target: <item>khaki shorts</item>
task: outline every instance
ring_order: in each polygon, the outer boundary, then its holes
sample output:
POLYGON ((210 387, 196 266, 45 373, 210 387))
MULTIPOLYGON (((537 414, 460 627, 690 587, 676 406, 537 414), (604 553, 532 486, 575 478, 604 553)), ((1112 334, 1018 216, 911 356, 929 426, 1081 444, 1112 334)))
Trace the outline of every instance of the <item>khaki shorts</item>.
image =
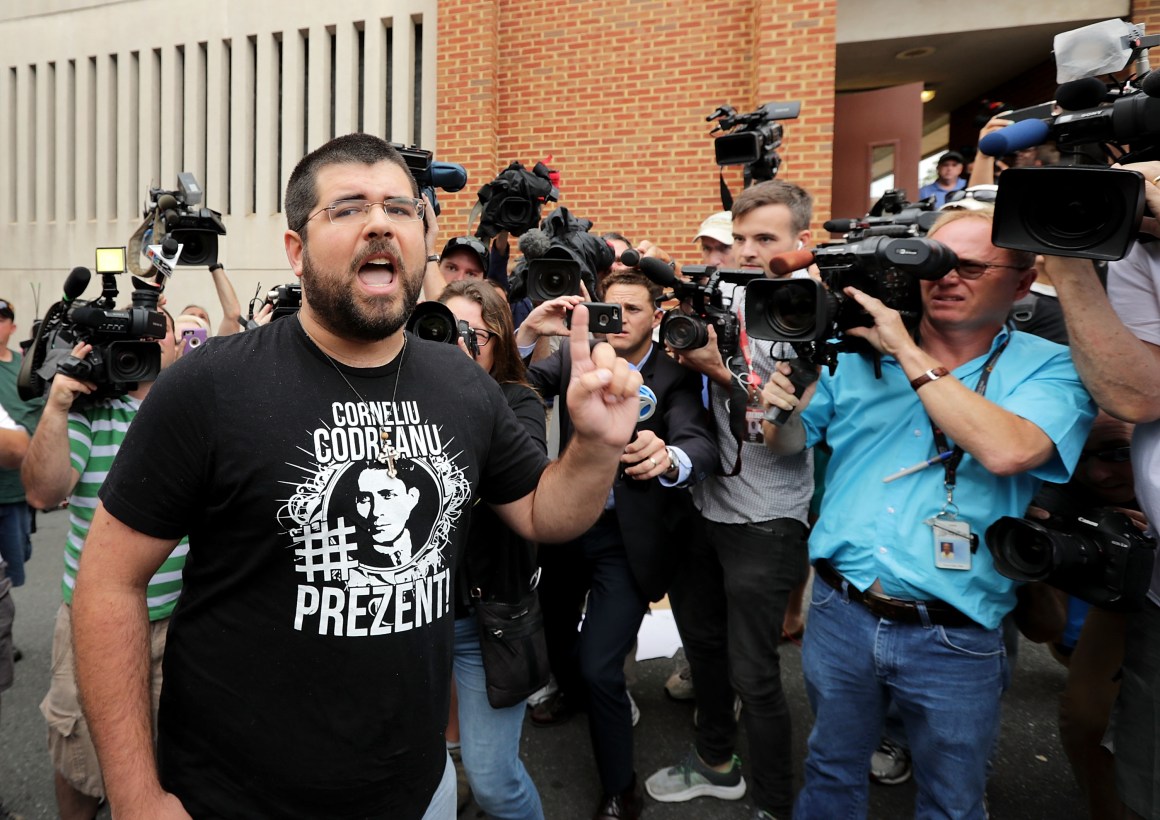
MULTIPOLYGON (((48 746, 55 769, 80 793, 103 799, 105 794, 97 757, 87 723, 80 707, 75 678, 75 668, 72 638, 71 607, 63 602, 58 611, 54 630, 52 654, 52 675, 50 689, 39 707, 48 724, 48 746)), ((152 685, 152 712, 155 727, 162 680, 162 661, 169 618, 151 623, 152 685)))

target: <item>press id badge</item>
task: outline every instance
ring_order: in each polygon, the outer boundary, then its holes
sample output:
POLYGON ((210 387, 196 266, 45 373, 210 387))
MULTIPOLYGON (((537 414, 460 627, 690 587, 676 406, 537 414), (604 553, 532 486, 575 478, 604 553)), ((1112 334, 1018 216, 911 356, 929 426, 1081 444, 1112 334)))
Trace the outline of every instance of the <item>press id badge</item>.
POLYGON ((929 519, 924 522, 932 528, 935 566, 941 569, 958 570, 971 570, 972 546, 974 539, 968 522, 954 518, 940 516, 929 519))
POLYGON ((751 403, 746 405, 746 424, 745 441, 759 444, 764 443, 762 424, 765 412, 760 403, 751 403))

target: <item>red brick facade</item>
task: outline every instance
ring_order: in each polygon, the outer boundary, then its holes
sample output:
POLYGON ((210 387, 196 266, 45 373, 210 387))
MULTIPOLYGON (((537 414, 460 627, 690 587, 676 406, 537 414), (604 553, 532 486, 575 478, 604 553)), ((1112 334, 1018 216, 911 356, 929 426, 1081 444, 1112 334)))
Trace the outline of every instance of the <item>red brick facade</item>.
MULTIPOLYGON (((684 262, 697 261, 690 240, 700 220, 720 207, 718 176, 706 116, 725 102, 744 113, 765 102, 800 100, 801 118, 785 122, 781 177, 802 185, 816 195, 816 225, 829 217, 833 125, 836 0, 812 0, 790 3, 773 0, 592 0, 579 4, 546 0, 440 0, 436 157, 465 164, 471 181, 464 193, 439 197, 444 206, 441 236, 463 234, 476 191, 513 159, 529 165, 551 154, 562 176, 561 201, 575 215, 593 220, 597 232, 620 231, 635 241, 651 238, 684 262)), ((740 169, 730 168, 725 176, 735 194, 741 187, 740 169)))

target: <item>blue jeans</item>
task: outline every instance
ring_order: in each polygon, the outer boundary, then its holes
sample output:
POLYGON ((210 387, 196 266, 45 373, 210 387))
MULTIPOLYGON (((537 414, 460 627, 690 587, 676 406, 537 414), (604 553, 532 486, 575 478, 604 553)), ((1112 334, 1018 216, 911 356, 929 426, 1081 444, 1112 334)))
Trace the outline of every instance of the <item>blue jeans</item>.
POLYGON ((446 756, 445 769, 441 780, 421 820, 455 820, 457 813, 457 794, 455 770, 450 756, 446 756))
POLYGON ((504 709, 494 709, 488 702, 476 617, 456 619, 453 666, 457 690, 462 762, 476 802, 494 820, 543 820, 544 815, 538 793, 519 756, 520 737, 526 708, 523 702, 504 709))
POLYGON ((795 803, 794 820, 861 818, 867 816, 869 759, 879 740, 887 705, 895 704, 909 739, 917 788, 915 818, 958 818, 983 820, 987 759, 998 731, 1000 699, 1004 686, 1006 658, 1000 630, 897 622, 881 619, 820 579, 815 580, 802 654, 803 672, 815 722, 809 740, 803 787, 795 803))
POLYGON ((31 512, 25 501, 0 504, 0 557, 8 563, 7 574, 14 587, 22 586, 25 581, 24 563, 31 558, 32 546, 30 538, 31 512))

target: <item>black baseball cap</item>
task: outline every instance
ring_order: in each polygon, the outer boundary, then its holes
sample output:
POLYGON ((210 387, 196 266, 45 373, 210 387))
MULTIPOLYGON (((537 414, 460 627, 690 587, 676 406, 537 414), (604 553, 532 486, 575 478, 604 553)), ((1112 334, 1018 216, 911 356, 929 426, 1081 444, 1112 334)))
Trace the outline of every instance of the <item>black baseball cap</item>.
POLYGON ((14 312, 11 303, 7 300, 0 299, 0 318, 14 320, 14 312))
POLYGON ((470 236, 461 236, 450 239, 445 245, 440 255, 443 258, 454 252, 462 250, 471 251, 478 259, 485 279, 489 269, 489 254, 486 245, 476 237, 470 236))
POLYGON ((962 164, 966 164, 963 155, 957 151, 952 150, 944 153, 939 159, 937 164, 940 165, 946 162, 953 161, 962 164))

